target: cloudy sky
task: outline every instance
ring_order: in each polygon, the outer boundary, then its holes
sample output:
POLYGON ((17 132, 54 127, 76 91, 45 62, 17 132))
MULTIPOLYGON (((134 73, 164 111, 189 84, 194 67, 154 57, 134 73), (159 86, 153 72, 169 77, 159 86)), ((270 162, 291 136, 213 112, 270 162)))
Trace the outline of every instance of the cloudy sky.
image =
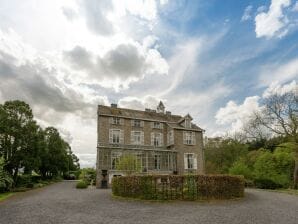
POLYGON ((122 1, 102 0, 82 0, 74 1, 0 0, 0 103, 15 99, 24 100, 30 104, 37 120, 43 126, 56 126, 66 140, 70 142, 73 150, 80 158, 81 166, 94 166, 96 151, 96 110, 98 104, 118 103, 121 107, 141 109, 147 107, 154 108, 159 100, 163 100, 168 110, 175 114, 191 114, 198 125, 205 129, 208 137, 239 130, 251 112, 259 108, 261 100, 273 91, 285 91, 297 88, 298 68, 298 0, 252 0, 248 1, 220 0, 197 1, 137 0, 122 1))

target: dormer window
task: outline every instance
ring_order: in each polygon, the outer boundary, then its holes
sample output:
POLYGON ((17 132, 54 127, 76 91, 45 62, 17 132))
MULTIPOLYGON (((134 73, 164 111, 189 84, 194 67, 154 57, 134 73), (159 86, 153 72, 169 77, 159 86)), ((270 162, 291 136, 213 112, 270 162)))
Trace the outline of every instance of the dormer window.
POLYGON ((189 119, 185 119, 185 128, 191 128, 191 120, 189 119))
POLYGON ((191 122, 193 118, 188 114, 182 118, 181 119, 179 122, 181 126, 182 125, 184 128, 188 128, 188 129, 192 127, 192 126, 191 122))

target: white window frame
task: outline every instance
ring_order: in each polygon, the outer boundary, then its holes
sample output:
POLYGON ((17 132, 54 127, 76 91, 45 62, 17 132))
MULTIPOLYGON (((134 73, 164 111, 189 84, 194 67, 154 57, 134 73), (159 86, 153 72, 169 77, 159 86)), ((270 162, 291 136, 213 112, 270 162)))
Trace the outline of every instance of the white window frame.
POLYGON ((167 144, 169 145, 173 145, 174 143, 174 130, 170 130, 168 133, 167 144))
POLYGON ((161 168, 161 155, 159 154, 155 154, 154 157, 154 170, 160 170, 161 168))
POLYGON ((163 137, 162 133, 154 132, 152 132, 151 135, 151 145, 155 147, 159 147, 163 145, 163 137))
POLYGON ((113 152, 112 150, 111 155, 111 168, 112 170, 116 170, 116 166, 118 162, 119 162, 122 155, 122 152, 116 151, 113 152))
POLYGON ((134 127, 140 128, 144 127, 144 121, 135 119, 133 120, 131 120, 131 126, 134 127))
POLYGON ((187 128, 191 128, 191 120, 189 119, 185 119, 185 127, 187 128))
POLYGON ((187 145, 195 145, 196 143, 196 138, 195 140, 196 135, 195 132, 189 131, 183 131, 183 143, 187 145))
POLYGON ((123 130, 119 129, 110 129, 109 132, 109 142, 112 144, 123 144, 124 142, 124 135, 123 130), (118 132, 119 132, 119 136, 117 137, 115 137, 115 133, 118 132), (116 140, 118 141, 115 141, 116 140))
POLYGON ((109 119, 109 123, 115 125, 123 125, 124 121, 123 123, 123 118, 115 117, 110 117, 109 119))
POLYGON ((151 122, 151 128, 158 129, 163 129, 163 123, 156 121, 155 122, 151 122))
POLYGON ((131 131, 131 144, 136 145, 143 145, 144 143, 144 132, 142 131, 131 131), (137 136, 138 135, 140 136, 137 136))
POLYGON ((197 155, 194 153, 184 153, 184 166, 185 170, 196 170, 197 168, 197 155))

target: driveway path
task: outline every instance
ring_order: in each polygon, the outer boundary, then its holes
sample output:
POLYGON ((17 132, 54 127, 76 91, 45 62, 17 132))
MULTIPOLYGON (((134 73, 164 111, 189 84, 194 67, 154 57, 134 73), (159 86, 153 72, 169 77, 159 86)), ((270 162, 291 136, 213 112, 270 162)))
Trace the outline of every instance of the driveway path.
POLYGON ((259 190, 247 190, 245 199, 235 201, 205 202, 164 202, 166 203, 122 200, 112 199, 110 195, 110 190, 89 189, 81 190, 75 189, 75 182, 61 182, 44 188, 19 194, 5 201, 0 203, 0 224, 35 224, 51 223, 60 224, 64 223, 75 224, 85 224, 105 223, 109 224, 120 223, 134 224, 138 223, 163 224, 190 224, 194 223, 199 224, 203 223, 218 224, 224 223, 231 224, 244 224, 248 223, 255 224, 298 224, 298 197, 280 193, 276 193, 259 190))

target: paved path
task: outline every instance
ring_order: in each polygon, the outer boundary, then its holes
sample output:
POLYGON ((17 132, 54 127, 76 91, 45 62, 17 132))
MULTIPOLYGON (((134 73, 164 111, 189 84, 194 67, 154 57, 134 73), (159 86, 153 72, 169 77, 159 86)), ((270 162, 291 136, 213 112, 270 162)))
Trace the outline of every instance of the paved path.
POLYGON ((135 223, 166 224, 178 223, 181 224, 202 223, 219 224, 223 223, 232 224, 244 224, 248 223, 257 224, 298 224, 298 197, 280 193, 276 193, 258 190, 247 190, 245 199, 236 201, 206 202, 164 202, 166 203, 135 201, 119 200, 111 198, 109 190, 88 189, 82 190, 76 190, 74 182, 62 182, 44 188, 19 194, 5 201, 0 203, 0 224, 34 224, 53 223, 57 224, 64 223, 75 224, 84 223, 88 224, 103 223, 111 224, 118 223, 137 224, 135 223))

